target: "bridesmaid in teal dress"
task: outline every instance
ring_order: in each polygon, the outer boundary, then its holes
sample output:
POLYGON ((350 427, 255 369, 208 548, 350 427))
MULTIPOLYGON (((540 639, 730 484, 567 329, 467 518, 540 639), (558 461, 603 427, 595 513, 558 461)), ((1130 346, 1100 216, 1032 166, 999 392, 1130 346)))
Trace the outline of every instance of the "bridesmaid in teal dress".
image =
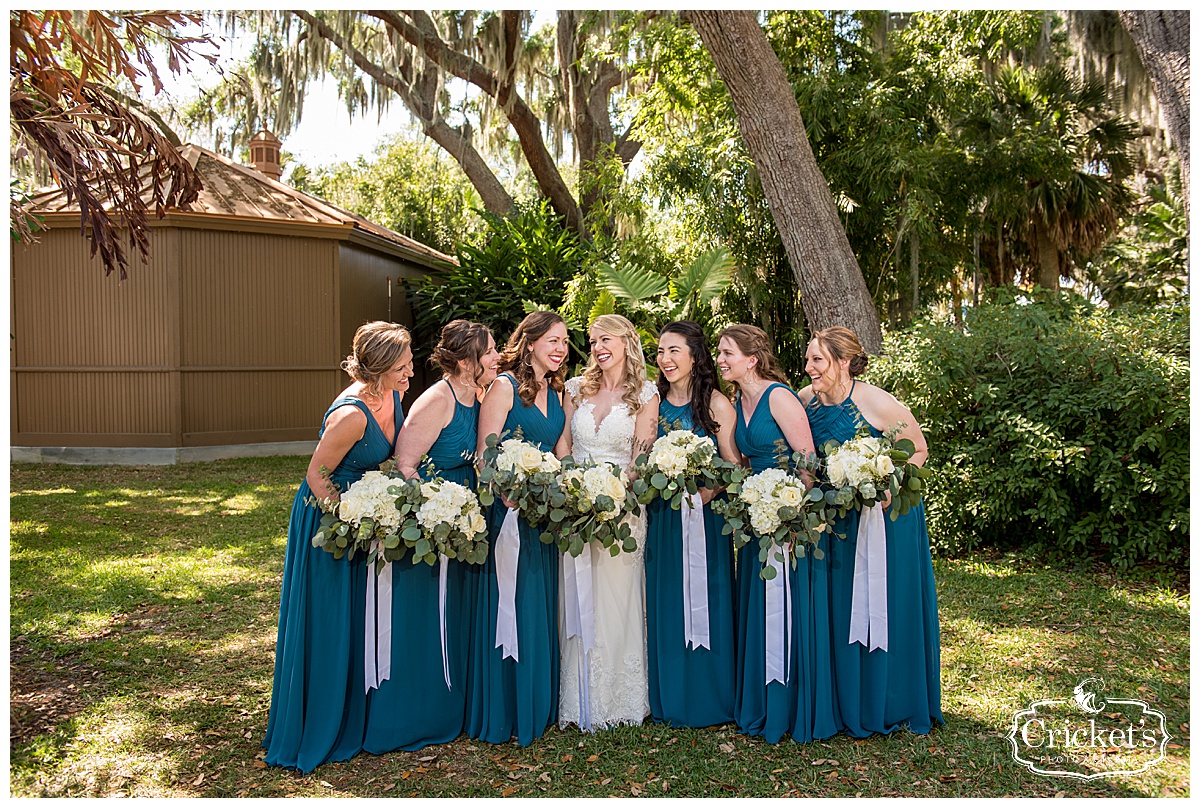
MULTIPOLYGON (((840 716, 846 733, 859 738, 875 733, 889 733, 903 726, 918 734, 927 734, 935 723, 944 724, 940 706, 940 653, 937 599, 923 502, 894 521, 885 517, 887 573, 887 650, 871 650, 858 643, 849 643, 852 593, 859 513, 851 510, 834 528, 846 539, 833 539, 830 550, 831 606, 833 658, 840 716)), ((801 391, 817 447, 830 440, 844 441, 854 437, 860 423, 875 437, 903 422, 901 437, 912 439, 917 451, 913 461, 922 466, 928 456, 927 443, 911 411, 887 392, 853 378, 866 370, 867 356, 853 331, 835 326, 818 332, 809 344, 806 370, 813 384, 801 391)))
POLYGON ((335 559, 331 554, 310 544, 323 514, 310 500, 335 497, 390 456, 403 419, 401 400, 413 371, 410 334, 400 325, 378 321, 365 324, 355 334, 352 354, 342 366, 354 381, 338 397, 324 415, 319 442, 292 506, 283 575, 272 696, 264 746, 267 763, 308 772, 326 762, 347 760, 362 751, 368 711, 364 669, 365 604, 367 571, 363 557, 335 559), (327 480, 321 469, 333 469, 327 480))
MULTIPOLYGON (((707 727, 733 721, 736 688, 735 585, 733 550, 729 537, 722 535, 723 521, 708 505, 714 492, 702 488, 707 587, 708 645, 687 644, 684 615, 684 554, 681 512, 656 499, 648 508, 645 560, 648 674, 651 716, 653 720, 675 726, 707 727)), ((688 320, 666 324, 658 339, 659 436, 680 427, 712 440, 725 460, 740 462, 734 439, 736 411, 720 390, 717 373, 700 326, 688 320)))
MULTIPOLYGON (((555 545, 540 542, 539 532, 518 518, 519 550, 515 582, 504 582, 515 587, 517 658, 507 657, 496 645, 500 584, 497 577, 496 542, 508 508, 497 500, 489 516, 489 557, 479 577, 479 593, 475 606, 470 655, 467 730, 470 737, 492 743, 504 743, 513 739, 527 747, 557 720, 559 674, 558 607, 559 556, 555 545)), ((529 314, 510 337, 501 355, 500 374, 485 395, 479 422, 477 452, 482 456, 487 436, 495 434, 506 438, 517 435, 551 452, 566 426, 561 399, 568 346, 566 325, 559 315, 543 311, 529 314)))
MULTIPOLYGON (((791 591, 791 645, 786 684, 776 681, 766 684, 766 582, 760 577, 757 542, 752 540, 738 553, 738 678, 735 717, 741 731, 777 743, 786 733, 799 743, 833 736, 839 728, 830 653, 828 556, 818 561, 809 550, 795 568, 784 567, 791 591)), ((718 365, 725 380, 738 386, 735 438, 753 473, 778 466, 779 451, 813 453, 813 443, 804 411, 773 356, 767 334, 755 326, 735 325, 723 330, 718 347, 718 365)))
MULTIPOLYGON (((470 620, 478 584, 480 566, 453 560, 440 561, 446 565, 446 648, 443 660, 440 610, 439 566, 411 562, 411 556, 393 564, 392 641, 392 675, 371 694, 364 750, 377 754, 397 749, 415 751, 427 745, 453 741, 465 727, 470 620)), ((397 469, 407 477, 434 475, 474 490, 477 483, 474 465, 480 390, 495 378, 499 357, 490 331, 481 324, 456 319, 444 327, 432 357, 444 375, 413 403, 396 444, 397 469)))

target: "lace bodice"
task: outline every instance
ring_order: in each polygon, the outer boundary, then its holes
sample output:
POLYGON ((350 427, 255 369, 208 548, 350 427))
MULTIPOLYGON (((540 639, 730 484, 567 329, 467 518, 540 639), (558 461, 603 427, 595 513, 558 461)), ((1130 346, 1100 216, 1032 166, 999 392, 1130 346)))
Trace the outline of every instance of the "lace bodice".
MULTIPOLYGON (((583 377, 574 377, 566 382, 566 390, 573 400, 576 408, 571 420, 572 455, 577 461, 612 462, 625 469, 633 461, 636 416, 623 401, 617 403, 597 426, 594 405, 579 395, 583 377)), ((639 396, 639 404, 645 405, 659 393, 653 382, 645 381, 639 396)))

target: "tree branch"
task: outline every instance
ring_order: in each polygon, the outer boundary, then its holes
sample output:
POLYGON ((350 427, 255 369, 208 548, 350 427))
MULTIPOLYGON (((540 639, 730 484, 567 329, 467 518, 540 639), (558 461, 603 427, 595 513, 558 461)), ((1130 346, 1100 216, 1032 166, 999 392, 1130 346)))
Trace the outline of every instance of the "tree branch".
POLYGON ((422 73, 422 86, 418 87, 416 81, 411 84, 381 67, 352 45, 349 40, 323 21, 306 11, 291 12, 304 21, 323 38, 331 42, 351 58, 355 66, 384 86, 394 91, 422 125, 423 131, 457 161, 472 184, 478 191, 488 211, 504 215, 512 210, 514 202, 503 185, 461 129, 449 126, 437 112, 435 98, 437 83, 435 75, 422 73))
POLYGON ((474 85, 495 99, 512 126, 527 162, 541 190, 570 228, 587 236, 581 210, 561 176, 541 134, 541 122, 515 90, 513 84, 501 81, 494 73, 469 56, 448 47, 437 34, 432 18, 424 11, 403 12, 413 18, 412 24, 393 11, 369 11, 368 13, 391 27, 432 62, 453 75, 474 85))

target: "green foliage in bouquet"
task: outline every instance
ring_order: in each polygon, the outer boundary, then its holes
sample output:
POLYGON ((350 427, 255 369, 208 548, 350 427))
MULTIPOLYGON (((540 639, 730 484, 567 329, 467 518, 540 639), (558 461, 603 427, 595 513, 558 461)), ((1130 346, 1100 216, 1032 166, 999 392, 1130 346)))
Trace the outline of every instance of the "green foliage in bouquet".
MULTIPOLYGON (((501 463, 502 447, 509 446, 511 451, 522 448, 509 443, 514 440, 524 442, 529 449, 536 451, 536 447, 524 441, 522 432, 519 428, 511 438, 494 434, 486 436, 482 467, 479 475, 480 487, 478 492, 479 500, 484 507, 491 506, 497 498, 503 498, 514 504, 523 518, 533 527, 546 526, 552 513, 563 507, 567 499, 559 484, 560 463, 551 461, 552 454, 538 451, 539 461, 536 466, 531 461, 523 468, 517 463, 501 463)), ((553 537, 542 534, 542 542, 553 543, 553 537)))
POLYGON ((821 534, 830 531, 834 510, 826 506, 823 492, 816 488, 805 491, 803 482, 798 475, 785 468, 773 468, 749 475, 729 497, 712 502, 713 510, 725 518, 724 535, 731 535, 735 551, 756 539, 759 545, 760 578, 771 581, 777 572, 767 564, 772 557, 796 567, 799 559, 811 550, 814 558, 823 559, 824 552, 819 545, 821 534), (789 543, 792 549, 790 556, 784 552, 789 543))
POLYGON ((484 564, 488 555, 487 527, 476 494, 464 486, 436 478, 423 481, 417 478, 407 480, 401 485, 396 497, 396 506, 403 520, 400 535, 404 547, 390 547, 386 537, 381 547, 383 561, 400 560, 408 548, 413 551, 413 565, 422 561, 432 566, 437 562, 439 554, 469 564, 484 564))
POLYGON ((394 499, 400 495, 404 477, 391 469, 368 472, 344 491, 331 481, 328 468, 322 467, 320 473, 334 491, 338 491, 340 499, 311 500, 309 504, 315 504, 324 512, 317 531, 312 538, 312 545, 331 553, 338 561, 344 557, 351 561, 359 553, 366 553, 373 561, 383 552, 390 552, 395 559, 402 557, 406 549, 400 536, 402 521, 394 499))
POLYGON ((861 422, 854 438, 843 443, 835 440, 827 441, 822 448, 823 461, 819 461, 817 468, 819 481, 822 485, 824 505, 841 517, 851 510, 860 510, 884 502, 890 493, 891 499, 887 512, 892 521, 906 514, 921 501, 926 479, 930 478, 930 472, 910 461, 916 450, 912 440, 897 437, 905 425, 899 424, 890 429, 880 438, 873 438, 867 425, 861 422), (847 461, 850 457, 870 470, 870 474, 855 473, 847 461), (847 480, 847 476, 859 478, 847 480))
POLYGON ((968 311, 964 332, 947 323, 927 322, 888 336, 884 356, 872 361, 868 380, 893 393, 911 408, 930 443, 926 500, 930 536, 936 552, 959 553, 983 546, 1035 548, 1057 558, 1093 554, 1122 569, 1147 561, 1185 565, 1189 557, 1190 490, 1189 309, 1185 302, 1171 306, 1102 308, 1074 296, 1021 298, 1003 291, 996 301, 968 311))
POLYGON ((356 553, 366 553, 368 563, 379 564, 401 560, 412 550, 412 563, 437 564, 439 554, 471 564, 483 564, 487 557, 486 525, 474 493, 465 487, 436 478, 431 480, 405 479, 385 463, 380 471, 369 472, 342 493, 340 502, 325 501, 316 503, 325 512, 311 544, 333 554, 336 559, 353 559, 356 553))
POLYGON ((550 509, 548 527, 541 534, 542 542, 555 543, 560 551, 576 557, 582 553, 588 541, 597 541, 614 556, 622 552, 635 552, 637 545, 625 516, 640 514, 641 508, 624 472, 610 463, 578 464, 569 456, 562 458, 562 471, 559 481, 562 503, 550 509))
POLYGON ((667 424, 664 419, 662 425, 666 434, 655 442, 649 451, 641 454, 635 459, 634 468, 637 475, 631 486, 639 503, 645 505, 660 497, 673 509, 679 510, 686 496, 696 494, 702 488, 715 489, 742 481, 744 472, 740 465, 727 461, 720 457, 713 441, 683 429, 681 423, 667 424), (673 456, 664 456, 674 450, 673 456))

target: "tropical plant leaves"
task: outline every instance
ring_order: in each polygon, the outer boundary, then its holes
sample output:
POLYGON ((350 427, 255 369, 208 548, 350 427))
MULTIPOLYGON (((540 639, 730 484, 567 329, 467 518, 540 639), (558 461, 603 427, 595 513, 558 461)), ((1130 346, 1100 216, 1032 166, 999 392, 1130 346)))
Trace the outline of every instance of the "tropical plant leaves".
POLYGON ((597 273, 600 287, 615 297, 636 302, 642 302, 666 293, 669 287, 669 282, 667 278, 650 270, 626 264, 618 270, 605 263, 597 263, 597 273))

